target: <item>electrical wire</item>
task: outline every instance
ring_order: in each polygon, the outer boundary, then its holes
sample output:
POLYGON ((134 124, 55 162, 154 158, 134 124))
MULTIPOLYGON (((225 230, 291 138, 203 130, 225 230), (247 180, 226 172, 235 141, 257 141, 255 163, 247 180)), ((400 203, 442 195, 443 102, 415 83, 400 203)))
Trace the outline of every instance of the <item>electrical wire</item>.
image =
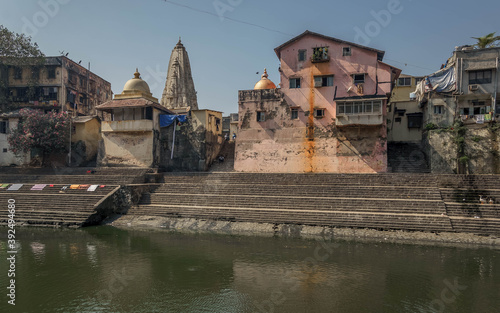
MULTIPOLYGON (((281 34, 282 35, 291 36, 293 37, 294 35, 277 30, 273 29, 260 25, 240 20, 228 17, 224 17, 224 19, 227 19, 232 21, 235 22, 247 25, 260 28, 265 30, 281 34)), ((167 0, 163 1, 177 6, 182 7, 199 12, 207 14, 212 16, 219 17, 221 17, 219 15, 212 12, 207 11, 199 9, 186 5, 167 0)))
MULTIPOLYGON (((255 27, 268 31, 276 33, 287 36, 294 37, 295 35, 287 33, 277 30, 260 25, 228 17, 223 18, 237 23, 238 23, 255 27)), ((200 9, 168 0, 162 0, 165 2, 177 6, 189 9, 198 12, 214 16, 219 18, 219 15, 212 12, 200 9)), ((407 66, 411 66, 417 68, 428 70, 434 72, 436 71, 436 69, 432 69, 415 65, 405 62, 385 58, 385 60, 398 63, 407 66)))

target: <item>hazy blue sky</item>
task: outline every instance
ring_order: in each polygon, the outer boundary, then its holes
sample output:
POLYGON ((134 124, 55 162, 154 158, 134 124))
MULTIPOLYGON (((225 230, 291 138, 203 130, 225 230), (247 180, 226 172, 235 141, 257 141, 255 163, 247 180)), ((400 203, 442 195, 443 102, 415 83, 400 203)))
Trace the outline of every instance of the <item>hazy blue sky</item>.
POLYGON ((260 78, 256 73, 267 67, 272 81, 279 84, 278 61, 273 49, 307 29, 344 40, 358 42, 387 52, 384 61, 400 68, 407 74, 422 75, 434 72, 451 54, 455 46, 474 43, 472 36, 476 37, 500 30, 500 2, 496 0, 457 1, 375 0, 348 1, 242 0, 101 0, 0 0, 0 23, 12 31, 30 34, 47 56, 59 55, 61 51, 69 52, 69 58, 86 65, 91 61, 91 70, 110 82, 114 93, 120 93, 125 82, 132 77, 136 66, 150 86, 154 96, 160 98, 163 90, 170 54, 180 35, 189 55, 200 108, 210 108, 228 113, 237 112, 237 90, 251 89, 260 78), (261 26, 267 29, 235 22, 229 19, 235 19, 261 26), (360 29, 366 36, 355 36, 360 29), (179 3, 190 8, 175 5, 169 2, 179 3))

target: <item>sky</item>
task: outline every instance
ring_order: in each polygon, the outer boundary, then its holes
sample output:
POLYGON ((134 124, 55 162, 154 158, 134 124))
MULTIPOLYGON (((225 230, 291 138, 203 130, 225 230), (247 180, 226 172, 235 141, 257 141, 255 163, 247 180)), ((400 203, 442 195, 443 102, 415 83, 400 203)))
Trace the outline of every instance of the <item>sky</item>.
POLYGON ((170 54, 180 37, 188 52, 200 109, 210 109, 220 111, 227 115, 238 111, 238 90, 252 89, 266 67, 271 80, 279 84, 279 61, 273 49, 307 30, 385 51, 384 62, 402 69, 405 74, 423 76, 437 71, 457 46, 475 43, 474 37, 480 37, 492 32, 500 32, 500 0, 457 1, 397 0, 324 1, 320 0, 299 1, 291 0, 71 0, 0 0, 0 24, 15 32, 30 35, 46 56, 54 56, 68 53, 69 58, 91 68, 93 72, 110 82, 114 93, 121 93, 125 82, 133 77, 136 67, 149 85, 154 97, 161 98, 165 82, 170 54))

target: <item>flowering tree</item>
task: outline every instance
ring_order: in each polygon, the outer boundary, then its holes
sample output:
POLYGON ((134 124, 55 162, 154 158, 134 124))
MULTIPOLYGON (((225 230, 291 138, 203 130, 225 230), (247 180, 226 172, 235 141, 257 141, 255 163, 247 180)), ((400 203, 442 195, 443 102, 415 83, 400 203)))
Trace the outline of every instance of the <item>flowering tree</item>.
POLYGON ((67 152, 68 144, 69 140, 70 122, 71 117, 66 112, 62 113, 57 113, 54 111, 47 113, 38 110, 28 109, 22 109, 19 113, 21 118, 17 128, 12 131, 8 138, 10 149, 13 153, 19 156, 34 150, 38 152, 42 158, 42 164, 45 156, 51 153, 63 152, 67 152))

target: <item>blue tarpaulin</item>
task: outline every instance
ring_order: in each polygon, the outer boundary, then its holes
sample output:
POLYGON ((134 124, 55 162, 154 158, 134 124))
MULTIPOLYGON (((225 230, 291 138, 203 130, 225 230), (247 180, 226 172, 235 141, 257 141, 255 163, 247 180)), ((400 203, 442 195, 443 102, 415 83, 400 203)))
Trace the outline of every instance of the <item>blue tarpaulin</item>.
POLYGON ((178 122, 183 123, 187 121, 187 116, 185 115, 171 115, 164 114, 160 115, 160 127, 167 127, 174 123, 176 119, 178 122))

